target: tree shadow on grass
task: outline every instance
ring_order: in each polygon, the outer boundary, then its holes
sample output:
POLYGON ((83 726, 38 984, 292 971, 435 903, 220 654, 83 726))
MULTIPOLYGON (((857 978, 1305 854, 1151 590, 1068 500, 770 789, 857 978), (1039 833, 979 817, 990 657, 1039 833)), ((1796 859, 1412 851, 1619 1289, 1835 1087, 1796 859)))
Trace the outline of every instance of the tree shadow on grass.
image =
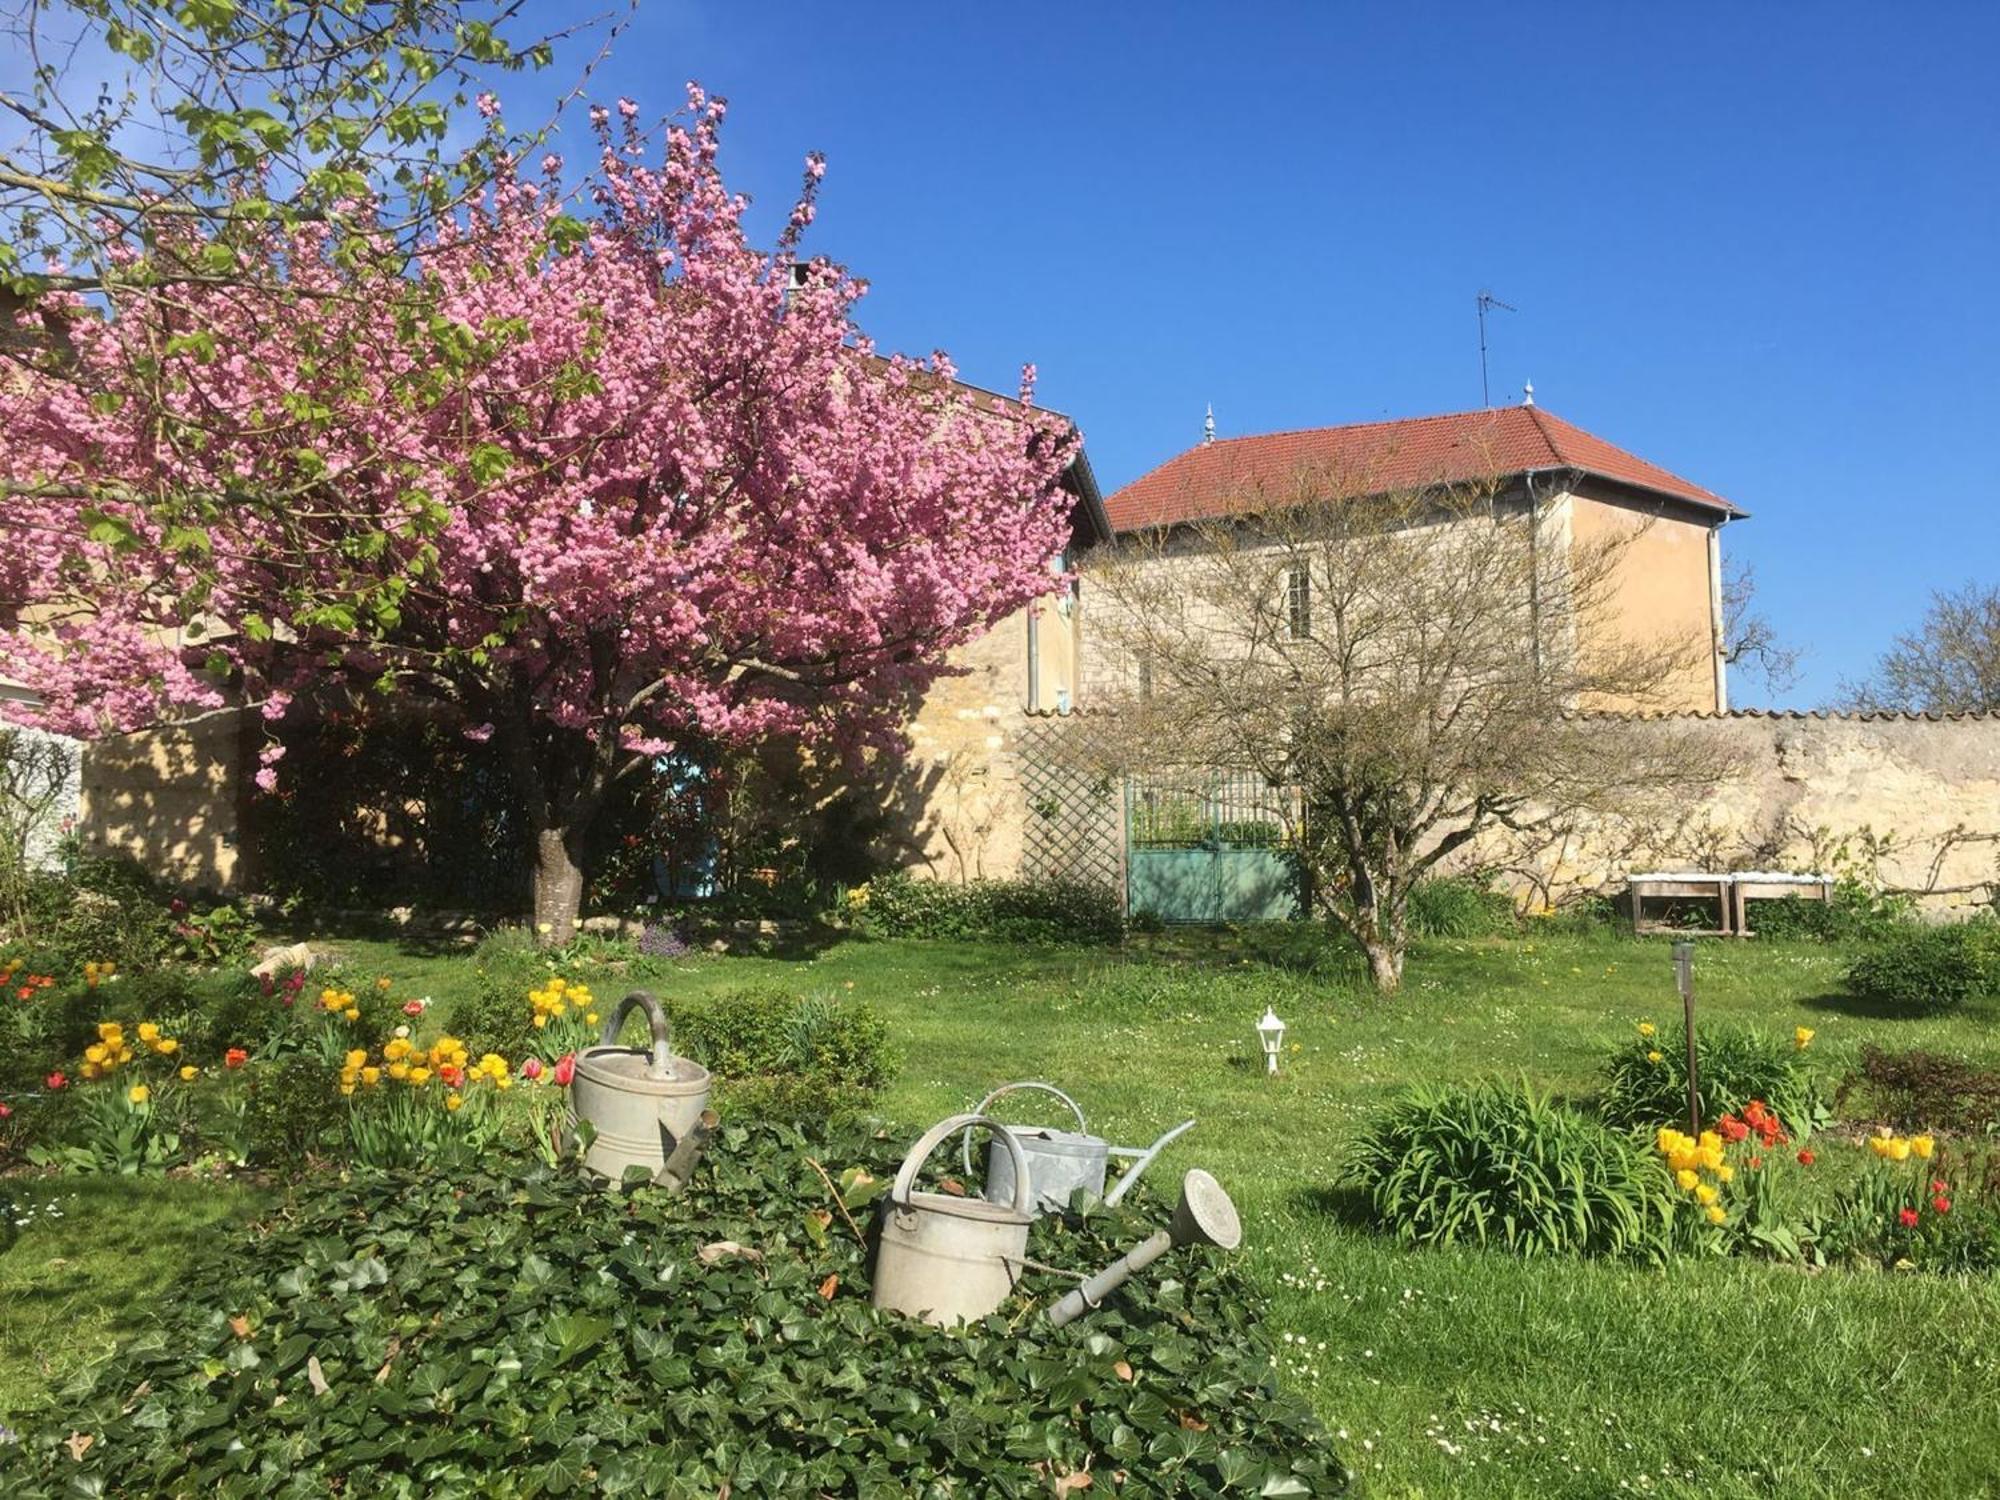
POLYGON ((1982 1021, 1992 1021, 2000 1011, 1992 1002, 1970 1002, 1956 1006, 1947 1005, 1919 1008, 1905 1003, 1841 992, 1834 992, 1804 998, 1799 1003, 1810 1010, 1859 1019, 1894 1021, 1912 1021, 1935 1020, 1956 1016, 1982 1021))
POLYGON ((1306 1213, 1325 1218, 1349 1228, 1370 1232, 1377 1230, 1368 1194, 1355 1186, 1319 1184, 1296 1189, 1289 1196, 1290 1205, 1306 1213))

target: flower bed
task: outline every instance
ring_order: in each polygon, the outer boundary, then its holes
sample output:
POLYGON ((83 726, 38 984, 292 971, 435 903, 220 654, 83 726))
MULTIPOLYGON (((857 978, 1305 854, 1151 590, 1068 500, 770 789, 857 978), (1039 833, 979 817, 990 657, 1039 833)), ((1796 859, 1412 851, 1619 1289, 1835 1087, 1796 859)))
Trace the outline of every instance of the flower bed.
MULTIPOLYGON (((872 1311, 868 1251, 846 1222, 893 1172, 901 1141, 854 1130, 830 1139, 766 1124, 728 1127, 686 1196, 605 1193, 515 1155, 452 1178, 362 1171, 231 1244, 170 1297, 159 1332, 92 1373, 0 1456, 0 1489, 16 1497, 98 1492, 484 1492, 502 1476, 515 1492, 1051 1495, 1097 1487, 1126 1495, 1331 1494, 1345 1488, 1341 1465, 1303 1403, 1274 1386, 1260 1298, 1225 1258, 1183 1251, 1071 1330, 1050 1331, 1038 1311, 1070 1283, 1030 1272, 1018 1300, 962 1334, 872 1311)), ((1102 1266, 1166 1215, 1144 1186, 1119 1213, 1044 1221, 1029 1254, 1079 1270, 1102 1266)))

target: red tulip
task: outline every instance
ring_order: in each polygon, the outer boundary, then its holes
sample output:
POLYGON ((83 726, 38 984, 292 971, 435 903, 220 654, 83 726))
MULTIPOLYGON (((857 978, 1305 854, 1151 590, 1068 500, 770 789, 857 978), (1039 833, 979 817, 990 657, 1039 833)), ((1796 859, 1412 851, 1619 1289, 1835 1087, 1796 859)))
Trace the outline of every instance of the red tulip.
POLYGON ((571 1053, 565 1055, 554 1064, 553 1075, 555 1083, 566 1088, 571 1082, 575 1067, 575 1055, 571 1053))
POLYGON ((1939 1215, 1947 1214, 1951 1209, 1951 1200, 1941 1194, 1932 1199, 1932 1206, 1939 1215))
POLYGON ((1935 1194, 1944 1194, 1948 1192, 1948 1185, 1944 1180, 1938 1179, 1933 1179, 1931 1183, 1931 1191, 1935 1194))
POLYGON ((1815 1154, 1809 1149, 1802 1149, 1797 1154, 1797 1159, 1801 1165, 1810 1166, 1814 1164, 1815 1154))
POLYGON ((45 1077, 45 1087, 50 1091, 59 1091, 68 1086, 69 1081, 63 1072, 56 1070, 45 1077))
POLYGON ((537 1057, 530 1056, 522 1063, 520 1071, 522 1076, 532 1081, 540 1078, 544 1070, 541 1060, 537 1057))
POLYGON ((226 1051, 224 1060, 226 1068, 235 1069, 243 1067, 248 1062, 248 1053, 242 1048, 231 1048, 226 1051))
POLYGON ((10 1118, 13 1112, 11 1106, 4 1103, 0 1103, 0 1120, 10 1118))
POLYGON ((1898 1218, 1900 1223, 1905 1227, 1915 1227, 1920 1219, 1916 1209, 1905 1207, 1899 1210, 1898 1218))

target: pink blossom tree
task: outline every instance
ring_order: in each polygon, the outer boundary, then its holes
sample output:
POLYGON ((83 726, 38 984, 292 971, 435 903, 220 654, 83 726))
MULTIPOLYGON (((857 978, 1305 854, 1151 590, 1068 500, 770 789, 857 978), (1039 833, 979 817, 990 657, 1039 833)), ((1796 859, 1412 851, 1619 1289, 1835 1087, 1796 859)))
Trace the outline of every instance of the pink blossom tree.
MULTIPOLYGON (((339 232, 308 224, 233 231, 205 253, 260 258, 265 276, 147 286, 139 273, 110 312, 40 300, 36 328, 0 328, 0 343, 36 351, 0 377, 0 672, 35 689, 41 706, 15 715, 87 737, 244 700, 278 722, 296 700, 336 689, 422 696, 499 745, 534 826, 534 920, 558 942, 571 932, 582 892, 584 835, 617 780, 689 739, 740 745, 782 736, 830 751, 893 747, 912 702, 946 666, 946 653, 1048 588, 1069 510, 1060 483, 1077 441, 1067 425, 1033 409, 1030 369, 1018 403, 976 396, 954 382, 947 359, 880 358, 852 322, 862 283, 797 248, 813 216, 819 159, 774 249, 754 249, 716 163, 724 103, 691 88, 688 117, 669 128, 657 166, 630 103, 594 113, 599 149, 584 211, 567 213, 554 157, 533 178, 504 156, 474 206, 431 237, 406 273, 339 232)), ((138 271, 161 237, 200 232, 170 223, 117 246, 138 271)), ((282 772, 274 742, 257 777, 268 790, 282 772)))

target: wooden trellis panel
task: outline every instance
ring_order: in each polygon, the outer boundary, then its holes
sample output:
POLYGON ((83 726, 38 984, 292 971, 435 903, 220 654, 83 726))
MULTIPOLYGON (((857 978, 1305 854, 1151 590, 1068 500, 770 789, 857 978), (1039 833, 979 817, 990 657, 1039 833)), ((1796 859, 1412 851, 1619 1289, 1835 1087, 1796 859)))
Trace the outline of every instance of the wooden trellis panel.
POLYGON ((1124 805, 1122 778, 1104 769, 1100 759, 1090 753, 1091 726, 1082 716, 1029 719, 1022 733, 1019 758, 1021 790, 1025 804, 1022 873, 1027 879, 1061 879, 1100 885, 1123 897, 1125 868, 1124 805))

